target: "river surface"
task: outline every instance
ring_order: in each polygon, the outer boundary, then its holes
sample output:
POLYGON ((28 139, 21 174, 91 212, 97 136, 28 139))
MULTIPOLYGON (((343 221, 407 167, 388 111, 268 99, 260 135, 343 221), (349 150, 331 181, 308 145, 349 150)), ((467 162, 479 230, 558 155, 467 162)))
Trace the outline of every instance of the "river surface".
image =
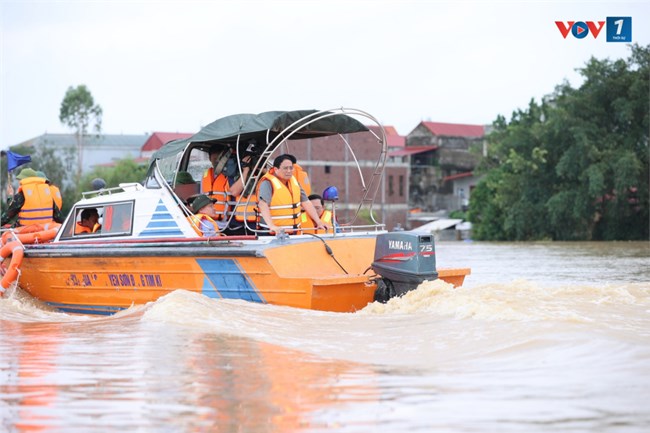
POLYGON ((227 300, 213 300, 183 290, 108 318, 66 315, 48 310, 20 291, 0 301, 0 432, 484 432, 650 432, 650 243, 501 243, 449 242, 436 245, 438 266, 473 268, 463 287, 454 289, 442 282, 429 282, 404 297, 351 314, 321 312, 227 300))

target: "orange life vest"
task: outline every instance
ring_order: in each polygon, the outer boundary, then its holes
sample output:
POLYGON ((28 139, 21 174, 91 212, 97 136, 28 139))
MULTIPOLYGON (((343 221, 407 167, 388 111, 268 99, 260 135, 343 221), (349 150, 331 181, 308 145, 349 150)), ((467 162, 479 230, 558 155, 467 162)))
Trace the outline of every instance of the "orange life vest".
POLYGON ((60 210, 62 210, 62 197, 60 191, 60 190, 57 186, 50 183, 49 186, 53 200, 59 209, 60 210))
MULTIPOLYGON (((294 175, 290 178, 288 186, 283 183, 279 178, 269 172, 262 177, 260 184, 265 180, 270 181, 272 188, 272 198, 269 206, 272 220, 275 225, 286 230, 289 234, 297 232, 300 227, 301 217, 300 218, 301 210, 300 204, 301 190, 300 185, 294 175)), ((264 228, 268 229, 268 225, 260 221, 260 226, 264 228)))
POLYGON ((202 179, 201 186, 202 193, 215 200, 214 207, 217 214, 217 220, 224 220, 227 216, 229 196, 229 187, 227 178, 222 172, 214 179, 214 170, 211 166, 204 174, 202 179))
MULTIPOLYGON (((315 231, 315 225, 313 220, 309 216, 306 212, 302 212, 301 217, 301 228, 303 232, 307 233, 324 234, 328 231, 320 229, 315 231)), ((321 221, 333 229, 332 220, 332 212, 328 210, 324 210, 323 214, 320 217, 321 221)))
POLYGON ((187 218, 195 232, 200 236, 205 236, 202 230, 201 231, 203 221, 206 221, 214 226, 215 235, 219 234, 220 230, 217 223, 209 216, 204 214, 194 214, 196 215, 191 215, 187 217, 187 218))
POLYGON ((258 199, 256 194, 253 194, 248 197, 241 197, 239 205, 234 206, 233 214, 235 220, 242 223, 246 221, 249 222, 256 223, 258 219, 258 214, 257 203, 258 199))
POLYGON ((77 222, 75 228, 75 234, 92 233, 96 233, 101 227, 100 223, 95 223, 95 224, 92 230, 88 227, 83 225, 82 226, 80 222, 77 222))
POLYGON ((311 186, 309 178, 306 172, 301 166, 297 164, 293 164, 294 170, 294 176, 298 181, 300 185, 305 192, 308 197, 311 193, 311 186))
POLYGON ((22 191, 25 201, 18 215, 18 224, 23 226, 35 224, 44 224, 53 221, 53 205, 54 203, 50 187, 43 178, 37 177, 29 177, 20 181, 20 186, 18 192, 22 191))

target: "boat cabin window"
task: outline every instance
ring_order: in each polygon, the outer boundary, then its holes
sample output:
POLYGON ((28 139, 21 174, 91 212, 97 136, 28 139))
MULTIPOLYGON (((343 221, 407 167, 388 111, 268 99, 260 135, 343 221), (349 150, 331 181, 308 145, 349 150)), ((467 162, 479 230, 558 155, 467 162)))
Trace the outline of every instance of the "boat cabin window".
POLYGON ((63 231, 61 240, 70 239, 90 239, 100 237, 131 234, 132 230, 133 212, 133 202, 126 202, 100 206, 82 206, 74 208, 74 218, 69 219, 63 231))
POLYGON ((74 218, 70 218, 64 229, 61 239, 78 238, 89 238, 101 236, 104 211, 104 206, 86 206, 84 207, 78 207, 74 209, 74 218))
POLYGON ((132 232, 133 216, 133 202, 126 202, 122 203, 116 203, 105 206, 104 221, 102 230, 104 235, 130 234, 132 232))
POLYGON ((191 150, 186 171, 189 172, 193 179, 197 180, 200 185, 200 183, 204 174, 212 165, 209 156, 208 152, 204 151, 199 148, 195 148, 191 150))

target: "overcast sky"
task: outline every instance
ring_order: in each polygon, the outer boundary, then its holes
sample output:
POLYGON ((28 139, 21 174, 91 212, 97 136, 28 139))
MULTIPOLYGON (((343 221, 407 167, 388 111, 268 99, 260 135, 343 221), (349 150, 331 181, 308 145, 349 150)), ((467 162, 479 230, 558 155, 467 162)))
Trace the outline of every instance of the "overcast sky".
POLYGON ((539 100, 565 79, 577 87, 581 82, 577 70, 591 57, 615 59, 629 57, 628 44, 606 42, 606 28, 595 38, 563 38, 554 21, 603 21, 609 16, 632 16, 632 40, 644 46, 650 43, 650 1, 625 2, 512 2, 359 1, 261 1, 58 1, 0 0, 0 149, 46 133, 70 132, 58 119, 60 105, 68 87, 85 84, 103 110, 103 134, 139 134, 155 132, 194 132, 217 118, 235 113, 317 108, 350 107, 364 109, 405 136, 422 120, 474 124, 491 124, 500 113, 509 119, 514 110, 525 109, 531 98, 539 100))

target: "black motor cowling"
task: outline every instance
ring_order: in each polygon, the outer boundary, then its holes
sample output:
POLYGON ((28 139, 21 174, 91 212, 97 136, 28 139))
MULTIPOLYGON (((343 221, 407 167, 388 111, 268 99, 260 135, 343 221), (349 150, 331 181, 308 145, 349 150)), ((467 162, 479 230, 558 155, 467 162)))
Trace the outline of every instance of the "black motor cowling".
POLYGON ((438 279, 438 274, 436 270, 434 240, 432 235, 425 235, 401 231, 378 235, 375 249, 374 260, 371 267, 381 277, 378 282, 378 287, 375 293, 375 301, 385 302, 392 297, 401 295, 416 288, 424 281, 438 279))

